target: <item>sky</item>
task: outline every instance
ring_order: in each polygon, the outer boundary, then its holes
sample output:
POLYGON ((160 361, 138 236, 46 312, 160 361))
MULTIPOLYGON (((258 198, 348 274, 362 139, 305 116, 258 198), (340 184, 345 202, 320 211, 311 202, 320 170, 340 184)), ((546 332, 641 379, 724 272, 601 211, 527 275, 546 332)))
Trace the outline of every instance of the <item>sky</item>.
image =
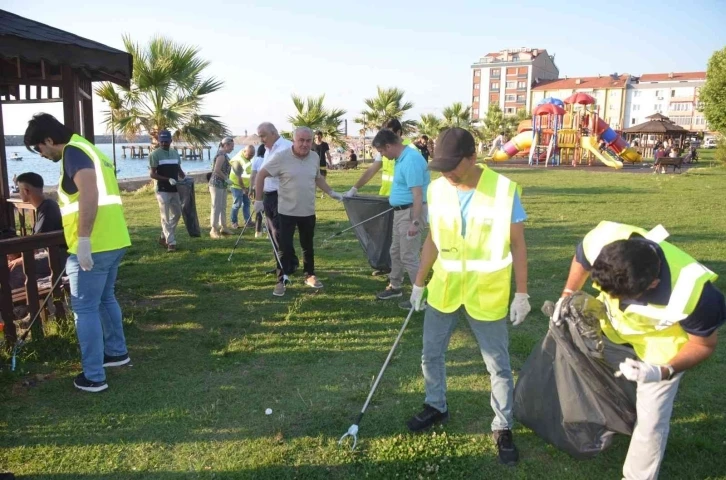
MULTIPOLYGON (((616 72, 634 74, 705 70, 709 55, 726 45, 726 7, 723 0, 638 0, 572 3, 567 0, 499 2, 492 6, 490 1, 368 0, 364 2, 277 0, 273 2, 250 0, 236 5, 216 0, 160 2, 132 0, 117 2, 3 0, 2 9, 123 50, 122 35, 126 34, 139 44, 158 34, 199 47, 201 57, 211 62, 207 74, 225 82, 224 88, 208 97, 202 112, 220 116, 235 135, 252 134, 261 121, 273 121, 281 130, 289 129, 288 116, 295 112, 290 95, 313 96, 324 94, 327 107, 347 109, 349 134, 359 130, 352 120, 364 109, 363 99, 375 96, 377 86, 402 88, 406 93, 404 100, 413 102, 410 118, 418 119, 422 113, 440 114, 444 107, 456 101, 471 104, 471 65, 488 52, 521 47, 543 48, 554 55, 561 76, 591 76, 616 72)), ((22 134, 31 115, 44 110, 62 118, 62 104, 4 105, 5 134, 22 134)), ((104 105, 96 96, 94 103, 97 135, 107 131, 100 121, 104 105)))

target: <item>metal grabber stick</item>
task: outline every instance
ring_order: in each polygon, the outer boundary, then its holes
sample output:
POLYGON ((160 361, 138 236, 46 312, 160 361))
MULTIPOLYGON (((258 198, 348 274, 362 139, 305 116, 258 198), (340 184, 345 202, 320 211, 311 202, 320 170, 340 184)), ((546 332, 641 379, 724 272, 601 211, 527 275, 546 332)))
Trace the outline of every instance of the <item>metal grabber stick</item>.
POLYGON ((267 227, 269 234, 268 236, 270 240, 277 262, 278 266, 279 266, 283 273, 283 283, 286 284, 291 283, 288 276, 284 271, 277 248, 273 239, 275 230, 270 228, 270 220, 268 217, 264 216, 267 227))
POLYGON ((388 209, 367 219, 338 232, 323 240, 323 243, 327 243, 331 239, 357 227, 367 222, 383 215, 393 210, 393 207, 388 209))
POLYGON ((414 311, 412 306, 407 316, 385 361, 370 391, 361 411, 356 419, 355 423, 350 426, 348 430, 339 440, 339 444, 340 446, 347 436, 353 438, 353 443, 351 450, 355 449, 357 444, 359 425, 379 383, 389 363, 414 311))
POLYGON ((16 357, 18 352, 23 345, 35 322, 40 315, 48 301, 55 291, 61 281, 64 274, 65 274, 66 269, 65 266, 54 283, 51 289, 46 296, 40 307, 36 313, 27 329, 16 342, 13 347, 11 363, 11 371, 15 371, 16 365, 16 357))
POLYGON ((246 229, 249 224, 252 217, 252 213, 249 218, 249 219, 245 220, 245 224, 240 234, 239 235, 237 240, 228 258, 228 262, 230 262, 235 251, 242 238, 243 235, 246 229))

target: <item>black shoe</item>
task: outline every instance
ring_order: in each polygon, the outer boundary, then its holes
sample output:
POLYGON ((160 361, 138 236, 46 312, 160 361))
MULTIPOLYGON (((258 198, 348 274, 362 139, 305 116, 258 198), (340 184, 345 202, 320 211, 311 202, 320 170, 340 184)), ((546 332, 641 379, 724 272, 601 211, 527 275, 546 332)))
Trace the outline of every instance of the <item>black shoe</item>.
POLYGON ((376 294, 376 298, 380 300, 385 300, 402 297, 403 293, 401 288, 395 288, 390 285, 388 285, 385 290, 376 294))
POLYGON ((391 270, 389 269, 377 269, 373 271, 371 275, 374 276, 378 276, 387 275, 389 274, 391 270))
POLYGON ((407 421, 407 425, 410 431, 417 432, 425 430, 437 423, 445 424, 449 419, 448 408, 446 412, 442 412, 424 403, 424 409, 413 417, 407 421))
POLYGON ((493 432, 493 438, 497 444, 498 452, 498 456, 501 463, 510 466, 516 465, 519 459, 518 451, 513 441, 513 435, 511 430, 506 429, 504 430, 498 430, 493 432))
POLYGON ((125 365, 131 362, 129 355, 127 354, 120 355, 116 356, 112 356, 104 355, 103 367, 115 367, 125 365))
POLYGON ((108 385, 106 381, 96 382, 92 382, 86 379, 83 373, 80 373, 74 380, 74 386, 79 389, 88 392, 95 393, 100 392, 107 389, 108 385))

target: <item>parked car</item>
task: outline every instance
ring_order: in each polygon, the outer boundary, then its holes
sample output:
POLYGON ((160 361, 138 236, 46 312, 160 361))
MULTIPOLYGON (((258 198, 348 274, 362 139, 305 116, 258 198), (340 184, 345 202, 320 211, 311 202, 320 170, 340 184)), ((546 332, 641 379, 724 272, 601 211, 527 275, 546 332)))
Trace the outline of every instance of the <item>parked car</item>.
POLYGON ((717 142, 715 138, 711 137, 704 140, 703 147, 709 149, 713 148, 717 148, 716 147, 717 142))

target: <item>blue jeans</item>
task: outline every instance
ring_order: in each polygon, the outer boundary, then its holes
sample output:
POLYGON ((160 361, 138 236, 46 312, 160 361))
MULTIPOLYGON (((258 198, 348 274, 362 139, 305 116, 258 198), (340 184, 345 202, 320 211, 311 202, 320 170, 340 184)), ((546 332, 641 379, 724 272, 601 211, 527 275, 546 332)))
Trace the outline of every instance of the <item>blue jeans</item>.
POLYGON ((240 208, 243 207, 243 219, 245 223, 250 220, 250 201, 249 196, 240 189, 235 188, 231 188, 233 199, 233 203, 231 211, 231 223, 238 223, 238 213, 240 208))
POLYGON ((113 356, 123 355, 128 353, 122 323, 122 313, 114 292, 119 264, 127 249, 121 249, 91 254, 95 265, 90 271, 84 271, 80 268, 76 254, 69 254, 66 265, 66 272, 69 277, 71 292, 71 305, 74 313, 77 335, 81 351, 81 362, 84 375, 89 381, 98 382, 105 380, 105 372, 103 367, 104 355, 113 356))
POLYGON ((445 354, 453 331, 457 323, 460 311, 466 317, 479 345, 481 353, 490 376, 491 386, 490 403, 495 415, 491 425, 492 430, 512 429, 513 425, 513 397, 514 385, 508 350, 508 334, 506 319, 494 321, 482 321, 471 318, 463 307, 453 313, 443 313, 428 305, 425 311, 423 341, 422 368, 424 376, 426 394, 425 403, 442 412, 447 411, 445 354))

